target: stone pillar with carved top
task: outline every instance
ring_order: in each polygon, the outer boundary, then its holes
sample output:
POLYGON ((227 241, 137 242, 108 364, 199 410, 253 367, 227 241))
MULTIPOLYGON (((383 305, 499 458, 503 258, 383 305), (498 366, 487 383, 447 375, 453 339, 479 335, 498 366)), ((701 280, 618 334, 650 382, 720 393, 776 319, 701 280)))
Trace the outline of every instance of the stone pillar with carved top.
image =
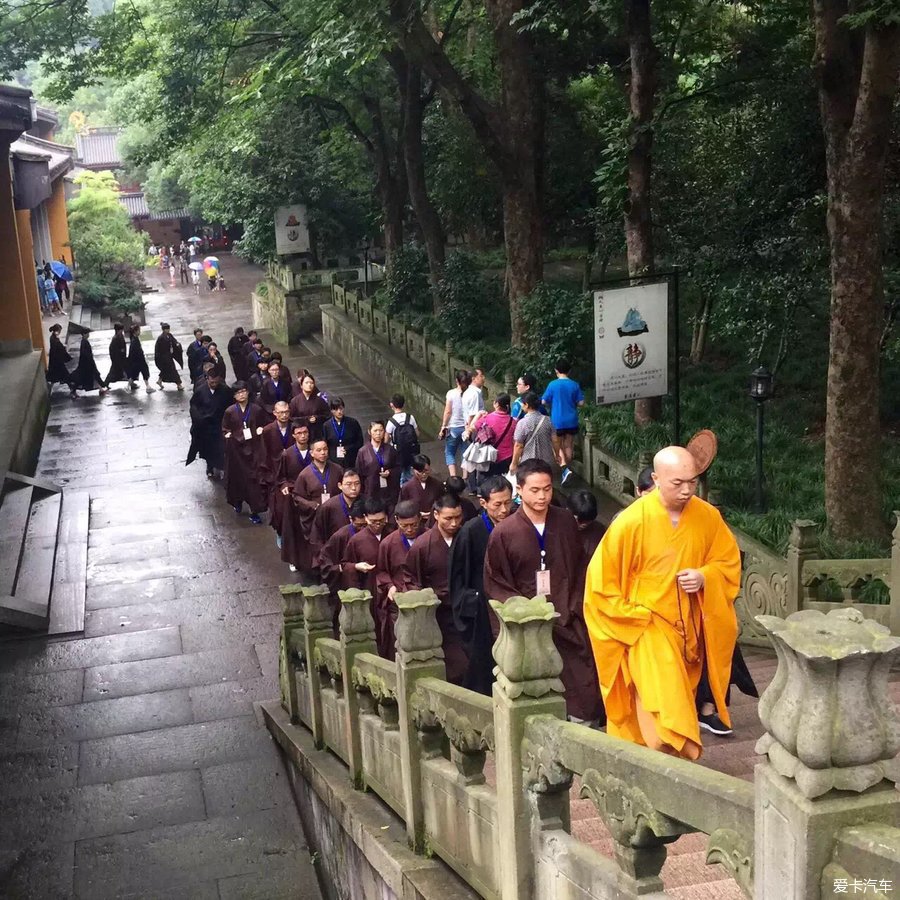
POLYGON ((292 723, 297 724, 299 720, 299 709, 296 676, 303 653, 303 615, 301 586, 292 584, 281 586, 283 620, 281 632, 279 660, 279 679, 282 705, 289 714, 292 723))
POLYGON ((324 733, 324 724, 321 697, 321 686, 320 671, 315 662, 315 646, 318 639, 332 637, 332 615, 329 586, 323 584, 300 587, 303 598, 303 633, 309 701, 310 726, 316 747, 321 749, 325 746, 324 733))
MULTIPOLYGON (((758 615, 757 620, 771 636, 778 658, 777 674, 759 701, 759 717, 766 731, 755 749, 769 758, 755 769, 756 808, 754 897, 763 900, 776 896, 814 898, 821 896, 823 871, 831 862, 838 833, 849 825, 872 823, 900 826, 900 797, 894 784, 900 779, 900 721, 887 693, 891 666, 900 656, 900 639, 854 608, 823 613, 808 609, 783 618, 758 615)), ((867 877, 883 878, 881 873, 866 873, 867 877)))
POLYGON ((528 748, 523 747, 525 721, 531 715, 551 715, 565 720, 566 712, 561 679, 563 661, 553 641, 553 626, 559 615, 545 598, 512 597, 504 603, 491 600, 490 604, 500 621, 500 634, 493 648, 496 681, 493 687, 495 756, 498 806, 498 828, 500 848, 500 879, 502 900, 536 900, 531 821, 538 827, 544 822, 551 827, 568 826, 568 789, 571 783, 571 773, 562 773, 555 779, 543 769, 538 783, 525 785, 523 759, 528 748))
POLYGON ((785 606, 788 615, 804 608, 803 568, 806 561, 819 558, 818 524, 810 520, 795 520, 792 524, 787 553, 787 574, 785 606))
POLYGON ((348 761, 352 783, 359 790, 365 790, 359 716, 359 702, 352 676, 356 654, 362 653, 376 653, 375 627, 371 612, 372 595, 368 590, 351 589, 338 591, 341 607, 339 618, 341 653, 345 706, 348 761))
POLYGON ((409 841, 415 852, 423 852, 425 829, 421 779, 421 760, 423 756, 440 755, 441 729, 437 723, 422 720, 415 707, 416 684, 419 679, 430 677, 445 679, 446 675, 441 633, 436 618, 436 610, 440 602, 432 589, 427 589, 397 593, 394 598, 398 611, 396 627, 397 696, 406 827, 409 841))

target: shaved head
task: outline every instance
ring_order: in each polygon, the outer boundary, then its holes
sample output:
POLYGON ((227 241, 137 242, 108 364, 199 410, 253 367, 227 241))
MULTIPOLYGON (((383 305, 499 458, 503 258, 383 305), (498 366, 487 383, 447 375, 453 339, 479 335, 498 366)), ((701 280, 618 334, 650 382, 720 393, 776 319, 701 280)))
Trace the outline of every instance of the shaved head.
POLYGON ((659 491, 663 506, 671 512, 677 512, 683 509, 696 490, 698 476, 695 458, 684 447, 670 446, 659 451, 654 457, 652 478, 659 491))

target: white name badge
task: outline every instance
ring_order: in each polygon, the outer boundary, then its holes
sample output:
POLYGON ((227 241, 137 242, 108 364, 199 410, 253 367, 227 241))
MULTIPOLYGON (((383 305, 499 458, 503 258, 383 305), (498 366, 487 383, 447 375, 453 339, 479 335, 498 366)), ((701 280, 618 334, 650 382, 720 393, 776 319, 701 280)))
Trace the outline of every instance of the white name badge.
POLYGON ((382 476, 380 476, 379 480, 379 484, 381 489, 384 489, 388 487, 388 479, 382 476))
POLYGON ((336 449, 336 459, 344 459, 346 456, 346 448, 340 445, 336 449))
POLYGON ((322 494, 321 495, 321 503, 326 503, 330 498, 330 496, 327 490, 323 490, 322 494))
POLYGON ((243 436, 244 440, 252 440, 252 434, 251 430, 248 426, 244 426, 243 431, 243 436))
POLYGON ((535 573, 536 581, 536 594, 539 595, 549 596, 551 591, 550 584, 550 569, 545 569, 543 570, 539 570, 535 573))

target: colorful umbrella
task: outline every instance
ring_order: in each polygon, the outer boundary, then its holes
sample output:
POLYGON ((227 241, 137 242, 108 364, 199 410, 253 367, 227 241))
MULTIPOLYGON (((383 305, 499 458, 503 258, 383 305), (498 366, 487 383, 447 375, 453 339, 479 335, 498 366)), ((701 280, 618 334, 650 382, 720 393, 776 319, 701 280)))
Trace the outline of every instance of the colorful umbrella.
POLYGON ((49 263, 54 274, 66 281, 73 281, 74 279, 73 275, 68 266, 63 263, 54 260, 49 263))
POLYGON ((219 259, 214 256, 207 256, 203 261, 204 266, 212 266, 218 268, 219 266, 219 259))
POLYGON ((189 268, 194 271, 203 271, 203 264, 199 262, 194 262, 189 264, 189 268))

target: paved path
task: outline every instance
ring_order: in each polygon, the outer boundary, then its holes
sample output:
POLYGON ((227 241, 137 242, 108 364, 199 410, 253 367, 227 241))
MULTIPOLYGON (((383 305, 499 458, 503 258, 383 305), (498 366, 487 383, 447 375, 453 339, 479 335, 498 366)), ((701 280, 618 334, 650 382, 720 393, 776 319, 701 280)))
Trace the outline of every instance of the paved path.
MULTIPOLYGON (((85 636, 68 642, 30 641, 0 648, 0 896, 14 898, 219 898, 319 898, 319 892, 288 782, 273 743, 254 713, 253 702, 277 696, 277 645, 281 611, 277 585, 290 578, 275 549, 271 529, 252 526, 226 507, 220 486, 207 482, 202 462, 184 468, 188 439, 188 391, 129 392, 122 386, 101 400, 95 393, 71 402, 65 390, 56 390, 37 475, 59 483, 87 489, 91 495, 85 636)), ((155 338, 160 320, 167 320, 185 344, 197 321, 224 346, 235 325, 250 326, 249 291, 260 272, 224 257, 229 293, 200 295, 163 283, 161 292, 148 295, 148 321, 155 338)), ((379 402, 351 378, 309 356, 301 361, 318 372, 331 390, 346 391, 367 412, 379 402)), ((106 374, 109 332, 91 335, 100 370, 106 374)))

